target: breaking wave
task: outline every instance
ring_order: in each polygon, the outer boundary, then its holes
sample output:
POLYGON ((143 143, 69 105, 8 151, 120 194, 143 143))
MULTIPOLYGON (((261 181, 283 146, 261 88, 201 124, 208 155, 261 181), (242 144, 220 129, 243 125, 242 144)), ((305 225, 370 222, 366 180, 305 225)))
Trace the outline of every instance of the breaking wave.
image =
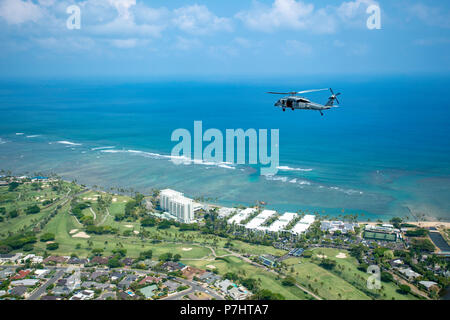
POLYGON ((298 168, 286 166, 278 166, 277 169, 281 171, 298 171, 309 172, 313 170, 314 169, 308 168, 298 168))
POLYGON ((108 149, 104 149, 99 152, 106 153, 127 153, 141 156, 149 158, 156 159, 176 160, 180 162, 180 164, 187 165, 194 164, 198 165, 211 166, 215 166, 226 169, 230 169, 234 170, 235 168, 232 163, 226 162, 214 162, 195 159, 191 159, 183 156, 178 156, 166 155, 155 153, 136 150, 122 150, 108 149))

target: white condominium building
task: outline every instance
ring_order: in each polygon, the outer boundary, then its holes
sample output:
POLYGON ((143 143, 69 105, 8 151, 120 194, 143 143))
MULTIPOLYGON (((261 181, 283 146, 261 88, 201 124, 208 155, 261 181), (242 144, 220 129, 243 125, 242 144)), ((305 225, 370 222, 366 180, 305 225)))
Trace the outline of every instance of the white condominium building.
POLYGON ((182 193, 169 189, 165 189, 160 192, 160 205, 162 209, 166 211, 173 216, 177 218, 178 221, 185 223, 191 223, 194 219, 194 204, 193 200, 185 197, 182 193))

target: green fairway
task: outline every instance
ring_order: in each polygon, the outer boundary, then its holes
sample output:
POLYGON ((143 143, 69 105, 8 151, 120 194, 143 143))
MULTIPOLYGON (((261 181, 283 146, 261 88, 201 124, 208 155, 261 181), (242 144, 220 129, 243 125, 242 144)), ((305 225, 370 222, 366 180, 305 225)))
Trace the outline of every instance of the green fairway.
POLYGON ((4 207, 7 213, 13 210, 18 210, 19 216, 13 218, 5 217, 5 221, 0 223, 0 238, 5 236, 9 233, 15 233, 19 231, 32 230, 36 225, 40 221, 56 209, 59 204, 63 203, 67 195, 80 191, 80 187, 76 185, 66 182, 62 182, 60 189, 54 191, 48 183, 33 184, 29 183, 23 184, 13 191, 8 191, 8 187, 0 187, 0 207, 4 207), (24 211, 32 205, 36 205, 40 207, 41 212, 34 214, 28 214, 24 211), (52 202, 50 204, 44 205, 47 200, 52 202))
POLYGON ((321 248, 312 250, 314 256, 326 257, 335 260, 337 263, 336 267, 331 271, 325 269, 314 263, 308 258, 293 258, 285 260, 285 263, 295 268, 294 273, 299 282, 306 286, 310 286, 316 289, 319 295, 327 299, 370 299, 374 298, 391 300, 392 298, 397 299, 416 299, 412 294, 404 295, 397 292, 397 286, 393 283, 386 283, 382 282, 382 287, 379 291, 367 289, 368 274, 357 269, 358 264, 356 259, 350 256, 348 251, 329 248, 321 248))

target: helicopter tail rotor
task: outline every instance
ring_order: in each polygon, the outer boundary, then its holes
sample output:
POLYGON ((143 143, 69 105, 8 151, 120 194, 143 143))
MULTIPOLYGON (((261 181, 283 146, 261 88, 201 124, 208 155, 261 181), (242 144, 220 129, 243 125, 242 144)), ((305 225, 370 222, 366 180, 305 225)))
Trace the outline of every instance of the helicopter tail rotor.
POLYGON ((340 104, 338 98, 337 100, 337 96, 341 94, 340 92, 335 94, 332 89, 333 88, 329 88, 330 91, 332 95, 329 99, 334 100, 336 100, 337 104, 340 104))

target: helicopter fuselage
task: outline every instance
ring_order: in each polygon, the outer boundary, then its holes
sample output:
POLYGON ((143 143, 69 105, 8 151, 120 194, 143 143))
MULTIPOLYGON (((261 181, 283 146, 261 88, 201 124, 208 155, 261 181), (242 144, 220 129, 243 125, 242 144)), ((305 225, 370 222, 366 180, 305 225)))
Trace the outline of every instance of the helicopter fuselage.
POLYGON ((294 109, 314 110, 319 111, 331 109, 334 106, 328 106, 313 102, 303 97, 291 96, 287 97, 285 97, 278 100, 275 104, 276 107, 281 107, 284 111, 285 109, 289 109, 296 110, 294 109))

